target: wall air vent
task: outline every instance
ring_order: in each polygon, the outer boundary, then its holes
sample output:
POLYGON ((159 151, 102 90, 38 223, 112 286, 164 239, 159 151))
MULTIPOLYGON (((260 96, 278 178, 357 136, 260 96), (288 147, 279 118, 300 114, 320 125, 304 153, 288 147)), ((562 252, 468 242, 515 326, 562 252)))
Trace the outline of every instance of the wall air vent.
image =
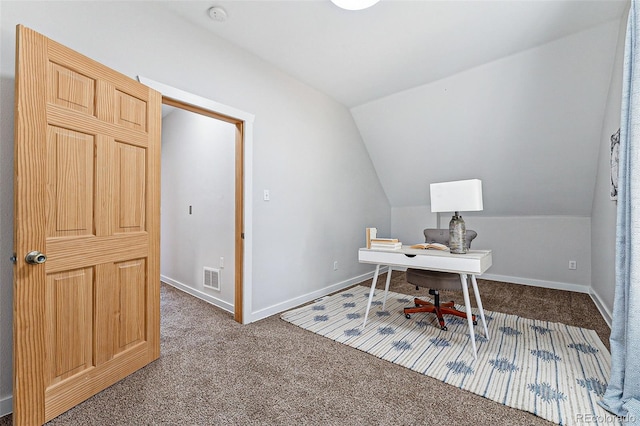
POLYGON ((204 267, 203 284, 204 288, 216 290, 220 291, 220 269, 211 268, 207 267, 204 267))

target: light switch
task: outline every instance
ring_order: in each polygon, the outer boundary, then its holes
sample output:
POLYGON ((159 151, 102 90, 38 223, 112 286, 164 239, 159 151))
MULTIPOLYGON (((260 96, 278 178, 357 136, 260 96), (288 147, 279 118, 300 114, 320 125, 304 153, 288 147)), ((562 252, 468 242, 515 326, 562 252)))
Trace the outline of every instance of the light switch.
POLYGON ((265 189, 263 193, 263 200, 266 201, 270 201, 270 194, 269 190, 265 189))

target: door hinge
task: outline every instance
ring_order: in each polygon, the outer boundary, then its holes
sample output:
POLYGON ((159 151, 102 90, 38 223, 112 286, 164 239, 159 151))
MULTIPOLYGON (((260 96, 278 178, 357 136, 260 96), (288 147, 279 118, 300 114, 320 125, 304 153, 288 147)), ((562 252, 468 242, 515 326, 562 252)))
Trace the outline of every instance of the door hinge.
POLYGON ((13 253, 13 256, 9 258, 11 259, 9 260, 11 260, 13 264, 17 264, 17 254, 15 253, 13 253))
POLYGON ((244 239, 245 237, 244 233, 241 233, 241 239, 244 239))

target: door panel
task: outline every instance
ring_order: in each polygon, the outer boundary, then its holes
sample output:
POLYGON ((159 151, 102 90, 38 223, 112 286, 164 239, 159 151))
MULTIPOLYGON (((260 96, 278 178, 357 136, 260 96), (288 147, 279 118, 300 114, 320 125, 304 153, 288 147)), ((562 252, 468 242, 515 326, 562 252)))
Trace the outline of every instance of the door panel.
POLYGON ((159 357, 159 179, 161 98, 160 94, 27 28, 18 25, 15 132, 15 248, 17 255, 14 284, 14 424, 42 424, 159 357), (34 249, 48 256, 46 263, 34 265, 26 263, 24 255, 34 249))
POLYGON ((145 171, 146 149, 120 142, 115 142, 116 152, 114 167, 116 179, 115 184, 118 192, 118 196, 115 201, 116 223, 115 233, 132 232, 140 232, 145 230, 145 171))
POLYGON ((118 354, 132 346, 146 340, 144 311, 146 287, 146 270, 144 258, 131 261, 116 263, 117 275, 118 279, 116 285, 118 297, 116 302, 119 307, 118 321, 116 325, 115 341, 117 342, 116 350, 118 354))
POLYGON ((94 116, 95 92, 95 80, 72 70, 54 62, 49 62, 49 79, 48 102, 81 112, 89 116, 94 116))
POLYGON ((93 235, 94 163, 94 136, 53 126, 49 126, 46 163, 48 174, 47 178, 48 194, 48 212, 49 217, 47 233, 47 237, 58 237, 88 235, 93 235))
POLYGON ((116 123, 122 126, 144 131, 146 128, 146 103, 142 100, 121 91, 117 90, 115 91, 116 99, 115 105, 116 107, 115 113, 116 119, 116 123))
POLYGON ((47 322, 50 328, 50 332, 45 334, 47 338, 46 352, 54 357, 48 363, 48 381, 52 386, 64 380, 93 366, 92 327, 93 312, 91 299, 93 280, 93 268, 86 268, 81 270, 51 274, 47 278, 47 322))

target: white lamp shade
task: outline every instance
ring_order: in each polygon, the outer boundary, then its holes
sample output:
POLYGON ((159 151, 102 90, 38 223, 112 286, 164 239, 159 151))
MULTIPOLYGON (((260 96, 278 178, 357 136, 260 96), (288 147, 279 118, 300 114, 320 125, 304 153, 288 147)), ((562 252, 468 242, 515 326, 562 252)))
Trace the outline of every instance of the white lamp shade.
POLYGON ((483 210, 482 188, 482 181, 478 179, 467 180, 437 183, 430 184, 431 212, 450 212, 473 211, 479 211, 483 210))

